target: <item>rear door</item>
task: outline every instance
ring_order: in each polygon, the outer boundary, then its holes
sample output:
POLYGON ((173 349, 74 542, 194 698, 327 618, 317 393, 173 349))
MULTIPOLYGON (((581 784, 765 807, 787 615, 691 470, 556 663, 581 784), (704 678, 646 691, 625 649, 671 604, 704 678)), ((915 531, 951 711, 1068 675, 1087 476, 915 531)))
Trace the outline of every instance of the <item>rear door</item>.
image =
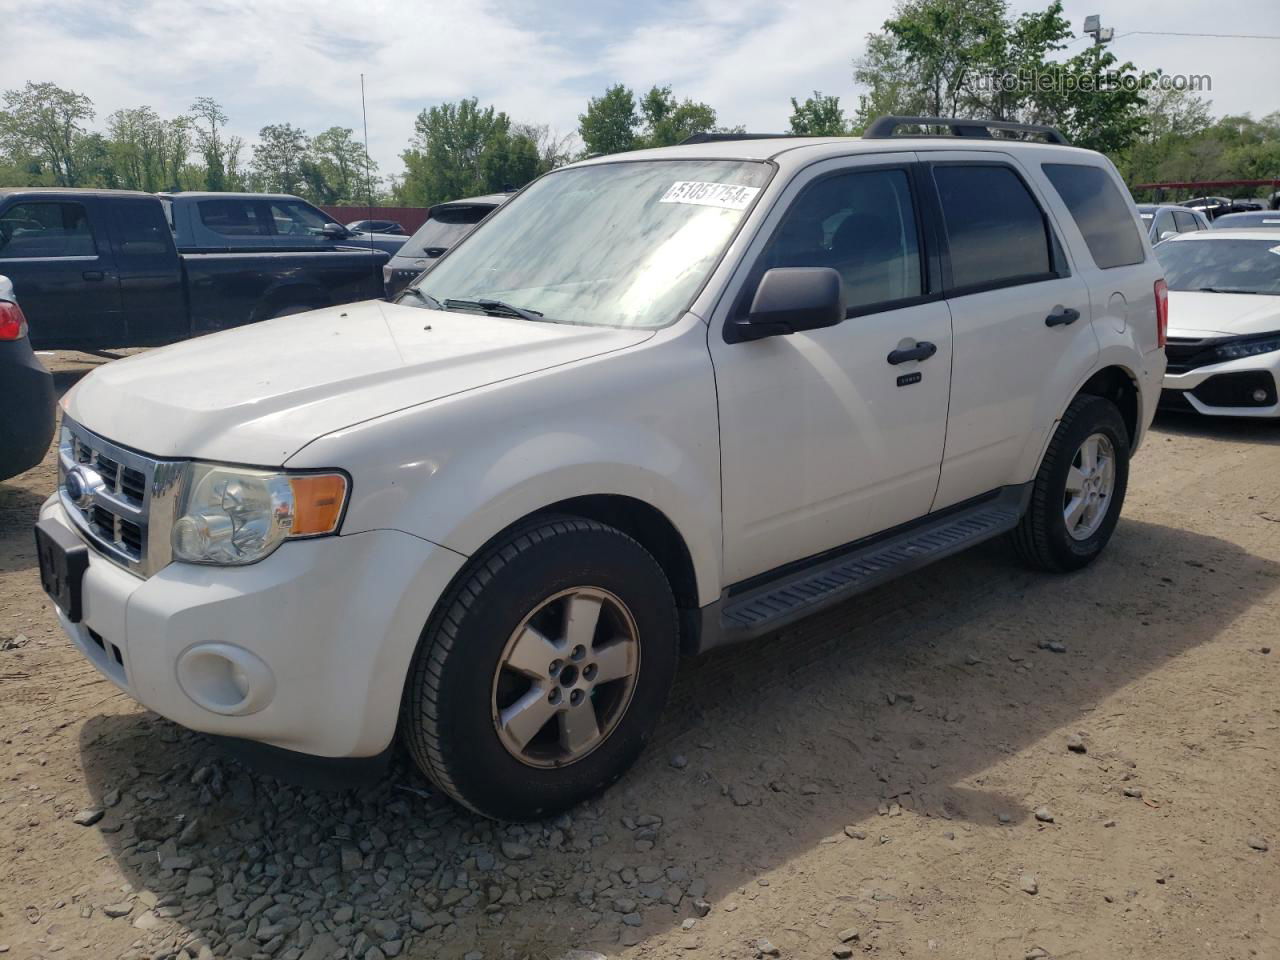
POLYGON ((68 198, 17 199, 0 209, 0 273, 9 276, 30 325, 30 340, 35 347, 70 346, 97 347, 123 346, 127 339, 119 299, 115 267, 111 256, 109 236, 102 224, 101 198, 92 196, 68 198))
POLYGON ((119 293, 129 345, 140 346, 169 342, 189 336, 189 328, 182 270, 163 205, 158 201, 148 197, 126 198, 114 197, 104 202, 111 214, 109 220, 119 281, 119 293))
POLYGON ((971 151, 926 153, 944 245, 943 275, 954 331, 954 353, 946 444, 935 510, 1002 488, 1031 480, 1049 430, 1099 351, 1092 328, 1089 289, 1068 262, 1058 226, 1046 211, 1046 202, 1031 178, 1003 153, 971 151))

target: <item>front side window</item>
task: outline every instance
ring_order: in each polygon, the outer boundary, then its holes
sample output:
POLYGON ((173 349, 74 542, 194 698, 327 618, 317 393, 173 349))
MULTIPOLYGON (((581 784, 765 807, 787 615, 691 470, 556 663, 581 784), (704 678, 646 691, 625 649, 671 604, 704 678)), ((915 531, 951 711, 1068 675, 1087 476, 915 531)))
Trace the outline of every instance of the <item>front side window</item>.
POLYGON ((453 310, 495 312, 478 301, 501 301, 547 321, 625 328, 656 328, 674 322, 687 308, 719 260, 773 170, 767 163, 748 161, 657 160, 620 161, 567 168, 544 176, 503 206, 408 289, 399 302, 418 306, 415 290, 453 310))
POLYGON ((1042 169, 1067 208, 1082 234, 1096 265, 1102 269, 1141 263, 1145 260, 1144 246, 1133 222, 1129 207, 1107 171, 1101 167, 1084 164, 1043 164, 1042 169))
POLYGON ((923 292, 920 249, 909 179, 905 170, 892 169, 851 172, 827 177, 807 187, 786 214, 764 254, 764 268, 805 266, 832 267, 841 274, 848 310, 854 311, 874 305, 919 296, 923 292))
POLYGON ((953 288, 993 287, 1045 279, 1053 275, 1048 229, 1043 213, 1020 178, 1007 166, 974 164, 970 165, 939 165, 934 171, 949 249, 953 288))
POLYGON ((270 210, 276 233, 283 236, 304 237, 315 237, 323 235, 323 227, 331 221, 322 213, 299 201, 271 201, 270 210))
POLYGON ((1173 215, 1178 232, 1193 232, 1200 228, 1192 214, 1174 210, 1173 215))
POLYGON ((1247 239, 1202 239, 1194 238, 1161 244, 1156 250, 1157 257, 1164 270, 1169 290, 1270 295, 1280 295, 1280 242, 1273 238, 1247 239))
POLYGON ((0 215, 0 259, 7 258, 23 259, 97 256, 96 247, 84 206, 80 203, 64 202, 31 202, 15 204, 0 215))
POLYGON ((200 200, 197 205, 202 224, 211 230, 224 236, 249 237, 264 237, 270 235, 270 228, 264 207, 251 199, 243 198, 200 200))

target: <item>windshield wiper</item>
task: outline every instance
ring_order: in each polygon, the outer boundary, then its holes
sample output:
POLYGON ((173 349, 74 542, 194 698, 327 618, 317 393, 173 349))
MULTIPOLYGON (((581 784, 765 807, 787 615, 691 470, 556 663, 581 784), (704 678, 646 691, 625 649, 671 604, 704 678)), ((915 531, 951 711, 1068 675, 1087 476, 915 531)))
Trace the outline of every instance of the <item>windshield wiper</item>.
POLYGON ((1260 294, 1261 291, 1236 288, 1200 287, 1199 292, 1221 293, 1232 294, 1260 294))
POLYGON ((402 297, 406 294, 413 294, 425 304, 432 309, 443 310, 447 308, 435 298, 425 293, 415 286, 410 286, 405 288, 401 295, 402 297))
POLYGON ((444 308, 479 309, 485 313, 509 316, 531 321, 542 322, 555 322, 545 317, 541 312, 512 305, 500 300, 484 298, 478 298, 474 300, 456 299, 451 298, 444 301, 444 308))

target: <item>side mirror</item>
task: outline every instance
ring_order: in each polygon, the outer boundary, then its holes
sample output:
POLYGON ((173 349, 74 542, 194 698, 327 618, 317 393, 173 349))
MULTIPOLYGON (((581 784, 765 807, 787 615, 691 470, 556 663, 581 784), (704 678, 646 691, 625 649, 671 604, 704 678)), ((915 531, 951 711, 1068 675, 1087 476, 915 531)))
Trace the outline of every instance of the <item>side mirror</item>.
POLYGON ((756 290, 748 315, 730 324, 730 342, 754 340, 833 326, 845 320, 846 307, 841 276, 835 269, 824 267, 776 267, 765 272, 756 290))
POLYGON ((349 231, 341 225, 333 222, 325 223, 321 230, 321 234, 332 239, 345 239, 351 235, 349 231))
POLYGON ((1166 240, 1170 238, 1178 235, 1177 231, 1169 230, 1161 231, 1157 242, 1166 240))

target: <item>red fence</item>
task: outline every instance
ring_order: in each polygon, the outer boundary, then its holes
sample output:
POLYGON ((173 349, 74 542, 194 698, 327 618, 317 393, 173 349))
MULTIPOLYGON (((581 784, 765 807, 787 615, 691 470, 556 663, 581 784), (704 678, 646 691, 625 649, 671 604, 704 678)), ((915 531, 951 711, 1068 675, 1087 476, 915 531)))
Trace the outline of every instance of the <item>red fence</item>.
POLYGON ((374 207, 354 206, 321 206, 320 209, 331 216, 335 222, 343 224, 359 220, 374 219, 392 220, 401 224, 407 235, 414 232, 427 220, 428 208, 404 207, 374 207))

